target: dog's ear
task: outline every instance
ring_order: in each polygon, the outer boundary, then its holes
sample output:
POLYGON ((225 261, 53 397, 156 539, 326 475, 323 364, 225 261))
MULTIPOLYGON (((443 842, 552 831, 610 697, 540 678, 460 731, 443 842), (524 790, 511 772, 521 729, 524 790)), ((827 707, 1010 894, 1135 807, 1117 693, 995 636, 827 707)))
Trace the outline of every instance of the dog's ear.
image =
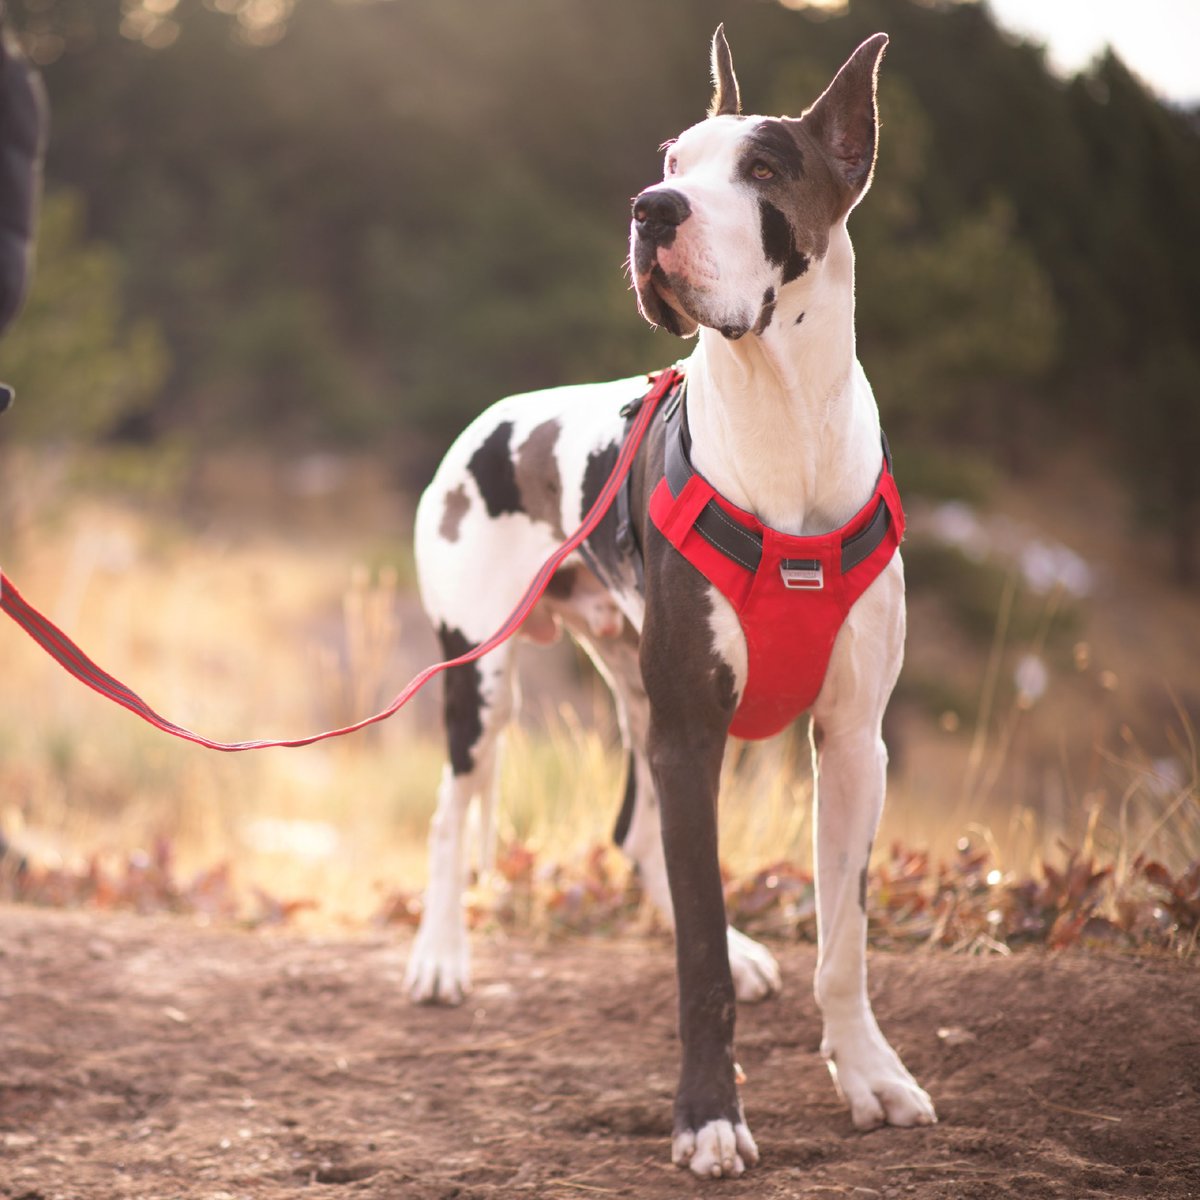
POLYGON ((878 123, 876 96, 876 86, 879 64, 889 39, 885 33, 877 33, 863 42, 842 67, 826 90, 802 117, 804 126, 824 149, 848 194, 848 208, 852 208, 861 198, 869 185, 875 161, 878 123))
POLYGON ((741 113, 741 106, 739 86, 733 67, 731 54, 722 23, 718 25, 713 37, 711 47, 711 68, 714 90, 708 113, 710 117, 721 115, 737 115, 741 113))

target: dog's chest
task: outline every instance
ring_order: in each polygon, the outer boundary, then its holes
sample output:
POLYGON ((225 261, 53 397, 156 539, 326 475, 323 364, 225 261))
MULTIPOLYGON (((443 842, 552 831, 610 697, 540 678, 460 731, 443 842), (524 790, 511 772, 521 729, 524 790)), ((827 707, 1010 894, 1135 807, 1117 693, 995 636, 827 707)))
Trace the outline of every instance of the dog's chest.
POLYGON ((856 601, 889 564, 903 536, 904 516, 885 443, 875 483, 866 502, 848 522, 826 533, 796 536, 771 527, 752 513, 735 506, 693 467, 686 409, 669 414, 663 449, 664 473, 649 497, 649 518, 662 537, 709 585, 709 631, 715 652, 732 669, 739 698, 730 731, 742 738, 771 737, 813 705, 822 687, 837 636, 856 601))

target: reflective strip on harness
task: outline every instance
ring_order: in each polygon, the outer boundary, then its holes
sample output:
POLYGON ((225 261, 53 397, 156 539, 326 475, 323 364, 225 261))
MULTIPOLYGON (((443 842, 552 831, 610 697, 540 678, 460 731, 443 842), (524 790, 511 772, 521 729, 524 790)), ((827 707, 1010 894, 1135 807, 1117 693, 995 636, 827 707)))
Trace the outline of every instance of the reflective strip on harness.
POLYGON ((840 529, 822 535, 798 537, 776 531, 722 497, 690 464, 685 415, 671 411, 664 455, 664 476, 650 498, 650 517, 666 538, 730 601, 738 615, 747 644, 748 676, 730 730, 743 739, 773 736, 812 705, 821 690, 838 631, 854 603, 890 561, 904 534, 904 513, 891 469, 891 456, 884 440, 883 462, 873 494, 855 517, 840 529))

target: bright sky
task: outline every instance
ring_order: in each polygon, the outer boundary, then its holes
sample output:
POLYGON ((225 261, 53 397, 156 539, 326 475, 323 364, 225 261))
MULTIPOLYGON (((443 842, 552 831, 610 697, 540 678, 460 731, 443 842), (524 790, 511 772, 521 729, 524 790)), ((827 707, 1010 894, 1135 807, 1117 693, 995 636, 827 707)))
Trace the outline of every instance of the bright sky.
POLYGON ((1120 58, 1156 92, 1167 99, 1183 103, 1200 103, 1200 61, 1195 53, 1200 42, 1200 0, 988 0, 1001 26, 1046 46, 1050 65, 1067 74, 1080 70, 1109 43, 1120 58))

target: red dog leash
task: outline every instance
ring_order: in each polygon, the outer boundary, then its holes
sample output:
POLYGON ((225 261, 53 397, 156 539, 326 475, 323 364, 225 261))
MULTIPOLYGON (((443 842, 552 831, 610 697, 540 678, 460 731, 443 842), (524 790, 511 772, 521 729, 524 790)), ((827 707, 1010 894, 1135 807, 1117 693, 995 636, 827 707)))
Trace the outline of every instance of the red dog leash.
POLYGON ((150 724, 171 735, 214 750, 235 752, 273 747, 299 747, 352 733, 390 718, 435 675, 451 667, 468 664, 486 655, 518 631, 563 561, 581 545, 603 519, 628 473, 660 401, 681 377, 672 367, 651 378, 654 386, 641 401, 611 473, 586 516, 572 535, 546 559, 511 614, 491 637, 457 658, 430 665, 413 678, 383 711, 355 723, 302 738, 273 740, 267 739, 227 743, 206 738, 165 719, 125 685, 94 663, 77 645, 43 615, 27 603, 6 575, 0 570, 0 608, 69 673, 101 695, 126 708, 150 724))

